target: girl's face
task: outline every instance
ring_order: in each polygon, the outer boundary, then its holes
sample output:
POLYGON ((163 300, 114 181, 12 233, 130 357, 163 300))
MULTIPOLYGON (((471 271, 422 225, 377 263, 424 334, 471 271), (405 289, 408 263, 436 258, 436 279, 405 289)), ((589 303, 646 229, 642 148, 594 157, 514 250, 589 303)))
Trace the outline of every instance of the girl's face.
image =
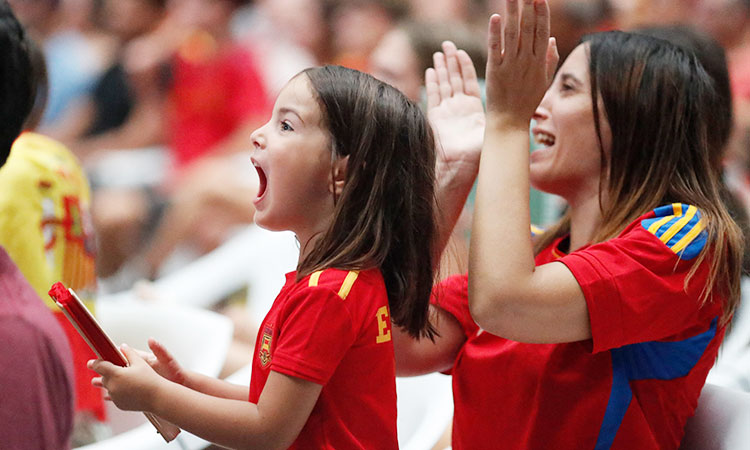
POLYGON ((322 124, 322 114, 306 75, 302 74, 295 77, 282 89, 275 103, 270 121, 252 133, 251 139, 255 148, 251 158, 259 176, 259 190, 254 202, 256 211, 254 220, 258 225, 271 230, 293 230, 303 244, 316 233, 325 229, 333 212, 333 200, 331 184, 331 145, 328 131, 322 124))
MULTIPOLYGON (((541 147, 530 154, 530 178, 532 185, 541 190, 559 195, 571 201, 582 195, 598 194, 601 168, 600 157, 600 150, 594 123, 587 51, 585 45, 581 44, 573 50, 559 70, 534 115, 536 125, 532 130, 536 143, 541 147)), ((611 146, 611 133, 606 119, 601 116, 600 121, 605 154, 608 154, 611 146)), ((603 111, 601 104, 599 110, 603 111)))

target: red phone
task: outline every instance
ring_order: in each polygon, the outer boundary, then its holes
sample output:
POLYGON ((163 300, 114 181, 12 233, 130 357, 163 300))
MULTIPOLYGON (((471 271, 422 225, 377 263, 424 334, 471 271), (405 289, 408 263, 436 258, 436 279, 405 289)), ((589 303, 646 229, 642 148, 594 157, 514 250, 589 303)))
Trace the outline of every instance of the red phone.
MULTIPOLYGON (((128 361, 111 339, 104 331, 91 313, 71 288, 67 288, 60 282, 53 284, 48 293, 81 336, 100 359, 105 360, 122 367, 128 366, 128 361)), ((166 441, 170 442, 179 434, 180 428, 150 413, 144 412, 144 414, 166 441)))

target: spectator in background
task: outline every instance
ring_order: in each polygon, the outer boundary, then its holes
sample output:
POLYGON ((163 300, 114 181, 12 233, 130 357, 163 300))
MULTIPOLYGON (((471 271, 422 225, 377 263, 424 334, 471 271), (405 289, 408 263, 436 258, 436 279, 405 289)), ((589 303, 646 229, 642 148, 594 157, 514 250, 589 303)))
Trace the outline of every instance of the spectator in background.
POLYGON ((31 40, 27 40, 37 92, 34 106, 24 126, 25 131, 14 142, 6 163, 0 170, 0 243, 45 304, 51 309, 65 333, 72 352, 75 381, 76 414, 73 436, 73 445, 84 445, 107 435, 104 400, 100 392, 91 385, 92 372, 85 367, 86 361, 95 356, 47 293, 52 284, 59 281, 76 290, 80 298, 93 310, 96 287, 94 238, 89 211, 90 191, 85 175, 74 155, 61 144, 45 136, 33 132, 43 113, 47 88, 46 68, 42 52, 31 40))
POLYGON ((97 13, 97 4, 92 0, 10 0, 11 5, 21 21, 35 40, 42 46, 48 66, 49 86, 49 101, 40 127, 47 132, 55 133, 56 128, 65 124, 67 110, 91 92, 97 78, 104 68, 105 55, 112 50, 113 40, 101 31, 96 21, 97 13))
POLYGON ((168 23, 176 39, 164 43, 170 36, 153 42, 163 54, 163 47, 175 44, 171 66, 171 83, 167 101, 166 142, 173 166, 157 189, 136 192, 124 207, 134 213, 126 216, 122 213, 123 201, 111 202, 112 194, 122 201, 122 194, 117 192, 100 195, 95 199, 94 216, 102 245, 109 250, 99 272, 101 276, 113 275, 131 255, 139 255, 146 264, 139 269, 141 276, 153 277, 177 246, 183 244, 199 255, 212 249, 229 236, 235 226, 252 222, 252 210, 246 201, 248 191, 256 188, 252 182, 248 183, 249 161, 236 153, 248 149, 250 132, 264 119, 269 107, 267 91, 257 68, 254 55, 233 36, 230 25, 235 11, 247 2, 236 0, 184 0, 168 4, 168 23), (159 204, 167 205, 162 218, 159 212, 159 204), (152 236, 147 227, 155 222, 156 226, 152 236))
MULTIPOLYGON (((0 441, 4 448, 19 450, 44 450, 69 449, 73 420, 74 401, 72 357, 64 333, 55 319, 4 250, 0 249, 0 343, 0 396, 2 403, 0 410, 0 441)), ((0 0, 0 107, 0 162, 4 164, 14 141, 18 136, 34 103, 37 85, 29 56, 29 41, 7 2, 0 0)))
POLYGON ((332 63, 359 70, 366 70, 368 60, 372 52, 384 35, 407 13, 403 3, 397 0, 334 0, 328 13, 332 36, 332 63))
POLYGON ((432 22, 437 23, 454 21, 469 24, 473 22, 475 17, 481 22, 483 28, 485 17, 482 13, 485 6, 485 0, 408 0, 409 12, 409 16, 414 20, 422 22, 432 22))
POLYGON ((729 75, 734 103, 734 129, 728 145, 725 161, 727 184, 738 196, 746 209, 750 210, 750 0, 699 0, 692 23, 707 32, 725 48, 729 70, 729 75))
POLYGON ((234 22, 234 26, 241 41, 248 46, 263 64, 258 66, 271 97, 277 95, 286 82, 303 69, 330 61, 330 28, 328 24, 322 0, 258 0, 240 11, 234 22))
POLYGON ((472 57, 479 79, 483 78, 486 61, 486 50, 483 38, 468 26, 458 22, 423 22, 407 20, 400 23, 383 36, 369 59, 369 70, 375 77, 392 85, 400 90, 413 101, 423 103, 423 91, 425 70, 433 65, 433 53, 441 50, 441 43, 446 40, 451 40, 460 48, 465 50, 472 57))
POLYGON ((64 125, 56 128, 54 137, 68 144, 85 164, 96 158, 96 153, 113 149, 140 147, 162 142, 161 129, 163 122, 154 113, 146 116, 151 120, 143 120, 144 109, 152 104, 151 93, 156 87, 159 116, 163 111, 163 93, 166 89, 165 83, 157 77, 148 77, 145 81, 148 86, 143 86, 144 80, 138 80, 138 71, 131 67, 134 62, 127 63, 127 55, 132 52, 129 45, 141 37, 153 32, 162 23, 165 13, 165 0, 102 0, 100 17, 104 28, 117 41, 104 61, 106 68, 97 79, 91 92, 69 110, 64 125), (136 81, 140 81, 140 86, 134 86, 136 81))

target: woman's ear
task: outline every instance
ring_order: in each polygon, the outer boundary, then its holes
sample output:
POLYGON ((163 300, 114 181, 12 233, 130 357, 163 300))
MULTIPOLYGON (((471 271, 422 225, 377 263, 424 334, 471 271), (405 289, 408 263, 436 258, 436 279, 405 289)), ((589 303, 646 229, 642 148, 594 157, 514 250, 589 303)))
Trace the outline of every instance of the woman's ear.
POLYGON ((337 159, 333 164, 332 172, 331 174, 332 178, 329 184, 329 189, 337 196, 341 195, 343 190, 347 175, 347 171, 349 156, 347 156, 337 159))

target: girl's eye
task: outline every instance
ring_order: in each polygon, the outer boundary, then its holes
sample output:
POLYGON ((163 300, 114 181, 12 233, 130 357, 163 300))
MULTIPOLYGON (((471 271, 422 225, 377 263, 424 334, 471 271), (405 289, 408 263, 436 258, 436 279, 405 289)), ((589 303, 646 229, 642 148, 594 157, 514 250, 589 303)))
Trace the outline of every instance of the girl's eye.
POLYGON ((291 125, 288 121, 283 121, 280 123, 280 127, 281 131, 293 131, 293 127, 291 125))
POLYGON ((574 88, 571 84, 567 83, 562 83, 561 88, 562 91, 570 91, 574 90, 574 88))

